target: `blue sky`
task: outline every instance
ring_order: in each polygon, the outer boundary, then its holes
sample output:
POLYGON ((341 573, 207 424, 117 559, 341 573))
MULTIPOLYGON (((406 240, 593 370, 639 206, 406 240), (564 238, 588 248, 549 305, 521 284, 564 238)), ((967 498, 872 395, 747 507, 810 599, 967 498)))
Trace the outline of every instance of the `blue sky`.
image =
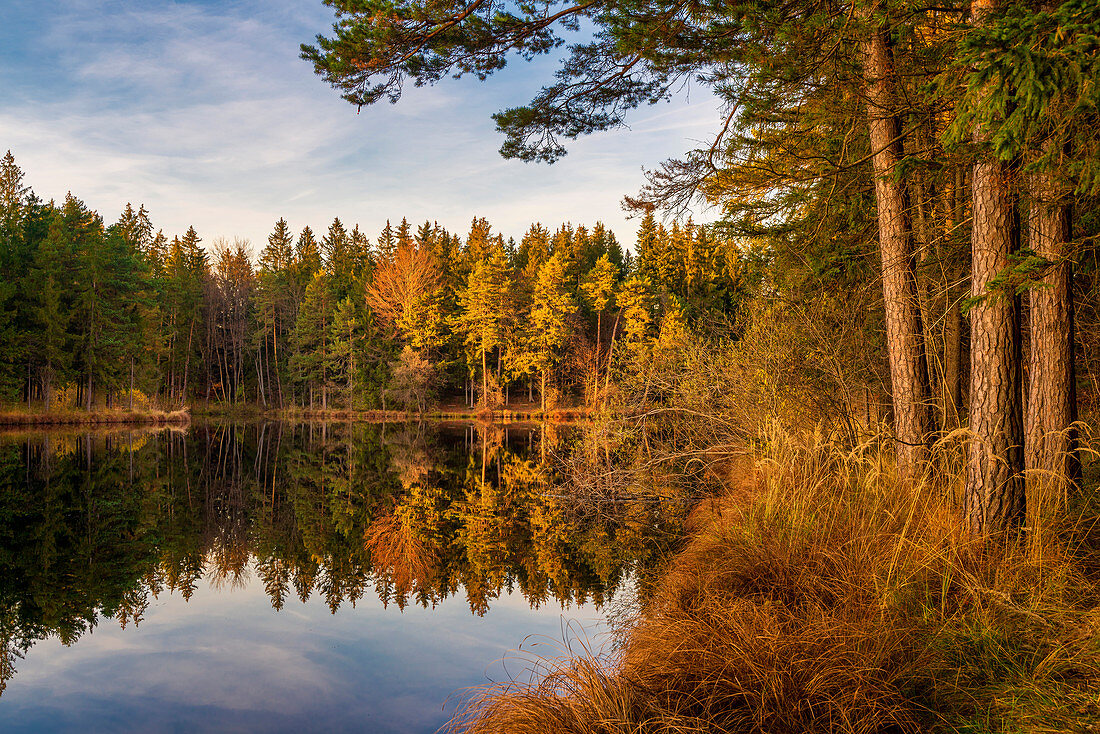
POLYGON ((11 149, 33 189, 44 198, 61 198, 69 190, 112 221, 126 202, 145 203, 155 224, 171 236, 193 223, 207 244, 216 236, 248 238, 260 248, 277 217, 285 216, 296 231, 306 224, 322 230, 335 215, 375 236, 386 219, 435 220, 464 236, 472 216, 486 216, 498 231, 519 238, 530 222, 608 223, 625 244, 632 244, 637 221, 627 221, 619 202, 643 184, 642 170, 699 145, 717 126, 717 104, 708 91, 695 87, 675 101, 635 111, 629 128, 590 136, 570 145, 570 155, 553 166, 502 160, 497 153, 501 140, 489 115, 527 100, 555 69, 557 54, 529 65, 518 60, 484 84, 470 78, 408 91, 398 105, 382 104, 357 112, 298 58, 298 45, 329 29, 332 12, 317 0, 241 0, 234 2, 0 1, 0 151, 11 149))

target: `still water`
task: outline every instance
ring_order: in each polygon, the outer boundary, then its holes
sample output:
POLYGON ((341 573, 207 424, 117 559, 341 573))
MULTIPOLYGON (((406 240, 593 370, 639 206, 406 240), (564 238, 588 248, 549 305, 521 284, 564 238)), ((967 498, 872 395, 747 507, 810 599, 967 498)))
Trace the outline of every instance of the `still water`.
POLYGON ((629 598, 679 535, 681 506, 656 502, 618 503, 613 511, 587 512, 561 486, 557 458, 576 452, 570 433, 552 429, 259 423, 194 426, 186 431, 0 434, 0 731, 299 731, 434 732, 447 721, 471 686, 523 678, 535 655, 561 655, 563 643, 598 644, 609 611, 629 598))

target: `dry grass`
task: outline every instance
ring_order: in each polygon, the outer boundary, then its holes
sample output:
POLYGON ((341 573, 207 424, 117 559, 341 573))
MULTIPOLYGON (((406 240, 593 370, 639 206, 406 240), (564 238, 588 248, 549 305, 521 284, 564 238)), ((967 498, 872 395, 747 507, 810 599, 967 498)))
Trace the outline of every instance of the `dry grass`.
POLYGON ((53 426, 138 425, 150 424, 159 425, 188 425, 191 420, 190 410, 186 407, 172 411, 166 411, 154 409, 144 410, 97 410, 90 412, 73 409, 53 411, 38 411, 9 409, 0 411, 0 426, 48 427, 53 426))
POLYGON ((811 732, 901 732, 914 731, 1023 732, 1100 730, 1100 619, 1095 586, 1080 570, 1083 530, 1094 525, 1077 509, 1078 520, 1037 536, 1045 539, 992 550, 969 539, 954 508, 960 465, 953 447, 942 445, 935 472, 918 482, 901 481, 881 451, 867 447, 845 452, 816 434, 799 440, 775 428, 757 447, 755 480, 697 510, 698 531, 672 563, 662 585, 624 632, 623 646, 609 659, 582 656, 550 664, 533 683, 510 682, 480 690, 450 728, 473 733, 811 732))

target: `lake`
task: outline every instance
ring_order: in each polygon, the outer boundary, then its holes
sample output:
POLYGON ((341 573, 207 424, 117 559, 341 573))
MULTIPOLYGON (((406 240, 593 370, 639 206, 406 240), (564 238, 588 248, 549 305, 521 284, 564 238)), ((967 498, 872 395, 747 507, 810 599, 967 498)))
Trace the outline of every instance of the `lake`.
POLYGON ((0 434, 0 730, 10 732, 77 731, 305 731, 432 732, 443 726, 472 686, 524 678, 536 656, 561 656, 564 645, 603 645, 609 613, 628 605, 680 535, 682 504, 650 500, 616 504, 613 511, 590 512, 562 487, 561 457, 578 453, 580 428, 270 423, 195 425, 187 429, 0 434))

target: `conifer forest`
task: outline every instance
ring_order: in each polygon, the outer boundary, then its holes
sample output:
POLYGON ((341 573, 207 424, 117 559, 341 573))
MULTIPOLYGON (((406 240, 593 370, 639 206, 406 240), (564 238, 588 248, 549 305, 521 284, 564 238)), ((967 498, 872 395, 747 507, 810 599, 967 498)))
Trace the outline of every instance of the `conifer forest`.
POLYGON ((3 160, 4 201, 3 388, 5 400, 55 407, 128 407, 135 396, 142 405, 246 404, 268 408, 346 409, 394 407, 421 412, 443 398, 469 406, 499 407, 513 400, 591 402, 613 376, 643 364, 662 335, 684 328, 689 320, 733 312, 740 295, 743 266, 733 241, 714 227, 675 222, 667 227, 649 214, 642 220, 631 255, 602 224, 548 227, 534 223, 519 242, 496 233, 485 219, 476 217, 463 237, 428 221, 414 228, 405 219, 372 237, 336 218, 321 232, 306 226, 296 233, 280 218, 262 248, 216 238, 205 244, 193 227, 170 238, 155 227, 147 211, 130 205, 110 224, 70 193, 63 202, 43 202, 21 182, 25 176, 9 152, 3 160))

